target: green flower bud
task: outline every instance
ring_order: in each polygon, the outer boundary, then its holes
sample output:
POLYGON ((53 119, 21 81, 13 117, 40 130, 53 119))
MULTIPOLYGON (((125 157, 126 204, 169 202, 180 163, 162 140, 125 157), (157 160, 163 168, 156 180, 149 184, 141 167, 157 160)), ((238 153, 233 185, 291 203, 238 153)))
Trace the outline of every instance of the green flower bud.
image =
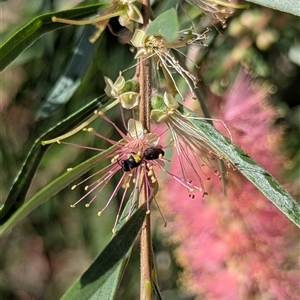
POLYGON ((121 94, 128 92, 132 92, 139 93, 139 83, 135 80, 130 80, 126 81, 126 82, 124 86, 121 90, 121 94))
POLYGON ((164 99, 162 95, 158 94, 154 95, 153 95, 150 100, 151 109, 154 110, 160 110, 164 112, 164 113, 166 112, 168 108, 164 101, 164 99))

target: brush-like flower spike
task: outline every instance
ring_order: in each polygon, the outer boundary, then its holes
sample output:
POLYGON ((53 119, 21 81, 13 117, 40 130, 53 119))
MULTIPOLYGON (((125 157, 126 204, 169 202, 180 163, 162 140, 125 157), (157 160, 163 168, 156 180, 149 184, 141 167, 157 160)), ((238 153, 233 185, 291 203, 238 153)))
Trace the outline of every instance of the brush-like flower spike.
POLYGON ((140 30, 136 30, 132 39, 131 40, 132 45, 136 47, 138 50, 135 58, 146 58, 153 57, 158 59, 157 66, 161 66, 166 75, 171 81, 179 95, 183 98, 183 96, 180 91, 173 77, 172 73, 174 70, 184 79, 190 90, 194 95, 193 89, 197 88, 197 84, 200 80, 190 72, 190 71, 183 67, 170 51, 172 49, 176 49, 197 43, 202 43, 202 41, 208 39, 208 36, 205 34, 209 31, 207 29, 203 34, 199 34, 191 30, 186 30, 179 33, 179 34, 184 35, 173 41, 167 41, 163 36, 159 35, 147 35, 145 31, 140 30))
POLYGON ((239 4, 233 3, 228 0, 186 0, 188 3, 198 8, 205 14, 209 16, 214 19, 218 20, 222 25, 222 27, 226 27, 226 19, 233 13, 235 9, 245 9, 249 8, 249 5, 245 4, 239 4))
MULTIPOLYGON (((96 176, 98 179, 90 184, 85 186, 86 193, 70 207, 74 207, 93 193, 92 198, 84 205, 88 208, 104 189, 106 185, 118 172, 122 173, 121 177, 103 208, 98 213, 99 217, 121 189, 123 189, 120 206, 115 223, 114 228, 116 226, 122 207, 124 207, 124 203, 132 191, 131 202, 128 217, 131 215, 135 202, 136 196, 142 185, 145 187, 148 210, 150 212, 150 199, 152 199, 157 191, 157 182, 154 170, 155 167, 161 165, 155 160, 159 160, 163 157, 157 154, 153 159, 148 155, 142 155, 148 149, 156 149, 160 138, 157 133, 146 133, 140 122, 129 118, 127 130, 127 134, 123 133, 121 129, 101 112, 97 112, 99 116, 106 121, 120 134, 121 140, 117 141, 107 138, 94 130, 93 128, 86 128, 85 131, 110 143, 115 149, 102 157, 99 163, 104 160, 109 160, 109 164, 70 188, 73 190, 78 186, 86 183, 96 176)), ((66 144, 105 153, 103 149, 82 146, 65 142, 61 142, 61 144, 66 144)))
MULTIPOLYGON (((159 144, 161 137, 167 132, 165 131, 158 133, 145 131, 141 123, 133 119, 129 119, 127 127, 125 124, 124 117, 121 113, 124 126, 126 129, 126 134, 101 111, 97 111, 96 114, 109 124, 120 136, 120 140, 116 141, 106 137, 96 131, 92 128, 86 128, 83 130, 112 144, 113 150, 107 152, 103 149, 83 146, 60 141, 61 144, 67 144, 76 146, 84 149, 88 149, 104 153, 99 162, 108 160, 108 164, 72 187, 72 190, 79 186, 87 183, 96 177, 97 179, 85 186, 86 193, 70 207, 74 207, 84 200, 89 199, 85 206, 89 207, 99 195, 114 176, 120 172, 121 176, 108 199, 103 207, 98 213, 99 216, 103 213, 119 191, 123 189, 120 207, 116 219, 114 227, 115 228, 124 204, 131 194, 130 206, 128 217, 130 217, 141 189, 146 190, 146 199, 148 207, 148 212, 150 212, 150 202, 155 196, 158 190, 158 180, 156 175, 157 171, 161 171, 167 174, 187 190, 189 197, 195 198, 195 192, 200 192, 203 196, 206 194, 200 176, 196 175, 200 185, 194 183, 190 180, 189 171, 195 172, 195 168, 200 166, 199 158, 191 152, 196 146, 196 142, 192 139, 188 140, 180 138, 180 135, 184 135, 184 127, 182 132, 171 129, 173 139, 168 145, 164 146, 159 144), (173 146, 181 164, 181 174, 172 173, 165 164, 169 164, 173 161, 167 158, 166 159, 164 150, 173 146), (191 141, 191 146, 187 144, 191 141)), ((168 105, 170 107, 177 108, 175 102, 171 101, 168 105)), ((177 126, 183 125, 176 118, 174 122, 179 122, 177 126)))
MULTIPOLYGON (((197 128, 189 119, 196 117, 184 114, 179 111, 179 103, 169 94, 165 93, 163 97, 160 95, 156 95, 151 98, 151 120, 158 124, 165 123, 168 127, 172 137, 172 142, 175 147, 178 157, 182 175, 186 182, 188 182, 188 176, 185 170, 185 166, 187 163, 200 184, 200 189, 203 193, 203 196, 207 194, 205 190, 202 178, 198 173, 202 166, 206 165, 208 167, 220 178, 220 173, 216 164, 216 160, 221 158, 218 152, 207 138, 201 134, 197 128)), ((226 125, 220 120, 214 120, 217 121, 221 121, 226 129, 226 125)))

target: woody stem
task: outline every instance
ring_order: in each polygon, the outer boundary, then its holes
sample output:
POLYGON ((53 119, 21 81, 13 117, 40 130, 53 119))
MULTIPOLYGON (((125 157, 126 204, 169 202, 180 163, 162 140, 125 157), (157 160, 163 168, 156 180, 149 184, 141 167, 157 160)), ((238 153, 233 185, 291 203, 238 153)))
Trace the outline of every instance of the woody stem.
MULTIPOLYGON (((147 214, 141 231, 140 250, 140 267, 141 271, 140 286, 140 300, 152 300, 152 280, 153 256, 151 238, 151 229, 150 214, 147 214)), ((139 117, 144 129, 149 132, 150 130, 150 101, 152 84, 151 71, 151 67, 149 59, 139 59, 138 72, 140 88, 140 94, 139 117)), ((144 21, 143 26, 143 30, 148 25, 151 12, 149 0, 141 0, 143 7, 142 12, 144 21)), ((148 201, 147 196, 147 188, 143 179, 140 186, 139 206, 148 201)))

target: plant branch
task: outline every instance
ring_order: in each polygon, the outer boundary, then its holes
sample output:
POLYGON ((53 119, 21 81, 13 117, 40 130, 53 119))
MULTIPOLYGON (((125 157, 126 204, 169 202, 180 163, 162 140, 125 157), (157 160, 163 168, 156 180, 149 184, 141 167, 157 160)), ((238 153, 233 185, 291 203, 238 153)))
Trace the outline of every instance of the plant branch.
MULTIPOLYGON (((152 300, 152 281, 153 257, 151 238, 151 223, 150 214, 147 214, 141 231, 140 250, 140 266, 141 270, 140 287, 140 300, 152 300)), ((150 59, 139 59, 137 74, 140 86, 140 96, 139 115, 139 119, 145 130, 150 131, 150 100, 152 88, 151 68, 150 59)), ((151 8, 149 0, 142 0, 142 11, 144 23, 141 29, 145 29, 149 22, 151 14, 151 8)), ((142 180, 141 185, 139 201, 139 206, 148 201, 147 196, 149 192, 144 180, 142 180)))

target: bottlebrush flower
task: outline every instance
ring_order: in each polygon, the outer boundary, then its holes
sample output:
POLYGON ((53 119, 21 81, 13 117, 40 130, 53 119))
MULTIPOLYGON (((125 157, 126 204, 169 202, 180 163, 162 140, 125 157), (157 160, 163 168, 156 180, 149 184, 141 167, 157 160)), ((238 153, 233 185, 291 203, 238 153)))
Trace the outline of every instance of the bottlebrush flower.
MULTIPOLYGON (((176 152, 183 164, 181 173, 173 173, 164 165, 173 162, 164 156, 164 150, 173 147, 174 143, 173 141, 165 146, 159 144, 161 137, 165 134, 166 129, 159 134, 155 132, 147 133, 144 129, 141 123, 133 119, 128 120, 127 135, 100 111, 96 113, 113 127, 119 134, 122 140, 116 141, 109 139, 97 132, 92 128, 85 128, 86 131, 110 143, 115 148, 103 156, 99 162, 105 160, 111 160, 108 164, 72 187, 73 190, 78 186, 86 183, 96 177, 95 181, 85 186, 86 193, 70 207, 74 207, 84 200, 92 196, 84 206, 88 207, 92 204, 103 190, 108 182, 120 171, 121 177, 103 208, 98 213, 99 217, 121 189, 123 189, 120 206, 114 227, 116 226, 121 209, 132 191, 130 208, 128 216, 129 217, 135 204, 135 200, 142 185, 145 187, 148 210, 150 213, 150 203, 157 193, 158 187, 156 173, 158 170, 169 175, 172 179, 178 183, 188 191, 189 196, 193 197, 196 191, 204 192, 201 186, 197 186, 190 180, 188 175, 189 171, 193 171, 193 163, 185 148, 180 143, 179 151, 176 152)), ((77 145, 65 142, 59 141, 59 143, 71 145, 100 152, 106 151, 101 149, 77 145)), ((122 113, 122 118, 124 123, 124 117, 122 113)))
MULTIPOLYGON (((99 217, 108 206, 121 188, 123 190, 120 207, 116 220, 114 229, 118 220, 121 208, 132 190, 131 205, 131 209, 135 204, 134 202, 135 196, 143 184, 145 186, 146 194, 148 201, 148 211, 150 208, 150 198, 154 197, 156 190, 155 184, 156 178, 154 171, 155 167, 160 166, 159 162, 156 162, 162 158, 158 155, 155 159, 148 159, 143 156, 146 149, 158 147, 159 135, 155 133, 146 133, 140 122, 129 118, 127 130, 127 134, 123 133, 115 124, 100 111, 96 113, 112 126, 119 134, 122 140, 116 141, 109 139, 97 132, 92 128, 85 128, 86 131, 110 143, 115 149, 102 157, 100 161, 109 159, 110 163, 103 168, 86 178, 72 187, 73 190, 78 186, 84 184, 97 176, 97 180, 90 184, 85 186, 86 193, 70 207, 74 207, 82 201, 86 199, 89 195, 93 194, 95 195, 84 205, 88 208, 104 189, 106 185, 112 178, 118 172, 122 173, 121 178, 104 206, 98 213, 99 217)), ((105 151, 105 149, 101 149, 82 146, 64 142, 61 143, 101 152, 105 151)), ((128 218, 133 210, 130 209, 128 218)))
MULTIPOLYGON (((181 187, 169 182, 167 192, 161 194, 160 204, 168 222, 168 229, 171 233, 169 239, 178 246, 174 253, 178 261, 183 268, 181 279, 182 285, 195 295, 195 299, 212 299, 216 300, 225 299, 297 299, 299 292, 299 263, 297 259, 298 244, 297 229, 288 219, 247 180, 236 171, 230 173, 227 186, 227 196, 223 195, 219 181, 214 177, 204 185, 209 195, 201 201, 185 201, 181 187)), ((282 128, 273 126, 277 115, 275 109, 266 103, 267 89, 263 86, 253 85, 250 77, 241 71, 229 93, 215 109, 218 117, 223 119, 229 128, 235 143, 239 145, 270 172, 274 177, 279 177, 286 157, 279 151, 283 136, 282 128)), ((181 164, 175 157, 170 172, 180 172, 181 164)))
MULTIPOLYGON (((172 173, 176 174, 181 173, 186 182, 193 182, 192 177, 199 185, 199 191, 201 191, 203 196, 207 195, 207 191, 205 189, 203 177, 205 176, 204 166, 206 167, 209 173, 213 172, 220 180, 220 174, 216 165, 219 156, 217 151, 213 148, 213 144, 206 138, 190 120, 193 116, 186 115, 179 111, 179 103, 169 94, 165 93, 163 97, 160 95, 156 95, 151 98, 151 120, 158 124, 166 124, 170 132, 177 157, 179 161, 180 170, 172 173), (201 169, 202 177, 198 174, 201 169), (185 170, 189 168, 189 173, 185 170), (190 178, 189 174, 193 174, 190 178)), ((210 176, 206 175, 206 179, 210 180, 210 176)), ((175 160, 173 156, 172 161, 175 160)))
POLYGON ((145 31, 140 30, 136 30, 132 39, 131 40, 132 45, 138 49, 137 53, 135 58, 148 58, 152 57, 158 59, 157 65, 162 67, 162 69, 165 74, 165 78, 171 80, 173 85, 180 96, 183 97, 172 75, 173 71, 177 73, 184 79, 190 90, 192 93, 194 88, 196 88, 199 81, 200 80, 189 71, 180 65, 179 61, 174 57, 170 51, 172 49, 176 49, 187 46, 193 44, 200 43, 209 37, 205 34, 210 30, 206 30, 203 34, 199 34, 190 30, 186 30, 179 33, 180 37, 173 41, 167 41, 164 37, 160 35, 156 36, 152 35, 147 35, 145 31), (193 85, 191 85, 190 80, 192 81, 193 85))
MULTIPOLYGON (((189 197, 194 198, 197 193, 203 196, 207 194, 204 188, 202 180, 196 171, 196 166, 200 168, 202 164, 208 164, 210 168, 214 168, 213 158, 214 154, 211 160, 209 153, 205 158, 203 151, 203 157, 194 155, 195 149, 202 149, 202 144, 206 147, 206 143, 200 143, 202 136, 196 134, 185 116, 175 118, 175 114, 168 112, 173 119, 166 119, 151 132, 146 132, 139 121, 130 118, 126 129, 127 135, 119 128, 100 111, 95 113, 111 125, 119 134, 121 141, 115 141, 104 136, 90 128, 84 130, 110 143, 115 148, 102 156, 100 161, 107 160, 111 160, 106 166, 83 180, 72 187, 73 190, 78 186, 86 183, 96 177, 95 181, 85 187, 86 193, 71 206, 74 207, 82 201, 90 198, 85 205, 88 208, 103 190, 108 182, 120 171, 121 177, 103 208, 99 211, 98 215, 101 215, 119 191, 123 188, 120 208, 117 216, 116 223, 119 217, 120 211, 129 195, 132 190, 131 207, 135 205, 135 197, 143 184, 147 194, 148 211, 150 211, 150 199, 154 198, 158 188, 156 175, 157 171, 168 174, 169 177, 180 185, 187 192, 189 197), (181 167, 180 172, 171 172, 168 167, 173 161, 174 156, 178 157, 181 167), (172 139, 167 141, 164 146, 160 144, 162 137, 169 132, 169 128, 172 134, 172 139), (164 150, 169 151, 169 149, 174 149, 174 153, 171 160, 164 156, 164 150), (190 173, 194 173, 197 180, 191 180, 190 173), (182 125, 183 129, 179 132, 176 128, 182 125), (170 125, 168 129, 164 124, 170 125)), ((166 94, 167 104, 169 109, 176 108, 178 103, 172 97, 168 98, 166 94)), ((101 149, 75 145, 75 146, 100 152, 106 151, 101 149)), ((123 112, 121 113, 123 124, 125 124, 123 112)), ((69 143, 59 141, 59 143, 74 145, 69 143)), ((110 87, 117 85, 110 82, 110 87)), ((153 110, 151 115, 155 114, 155 110, 153 110)), ((207 145, 207 150, 212 151, 207 145)), ((129 217, 132 210, 130 209, 129 217)), ((154 124, 150 126, 153 128, 154 124)))
POLYGON ((214 19, 218 20, 221 23, 223 27, 225 27, 226 19, 233 13, 234 9, 246 9, 250 6, 248 5, 242 4, 236 4, 231 2, 227 0, 186 0, 188 3, 198 8, 205 14, 209 16, 214 19))

